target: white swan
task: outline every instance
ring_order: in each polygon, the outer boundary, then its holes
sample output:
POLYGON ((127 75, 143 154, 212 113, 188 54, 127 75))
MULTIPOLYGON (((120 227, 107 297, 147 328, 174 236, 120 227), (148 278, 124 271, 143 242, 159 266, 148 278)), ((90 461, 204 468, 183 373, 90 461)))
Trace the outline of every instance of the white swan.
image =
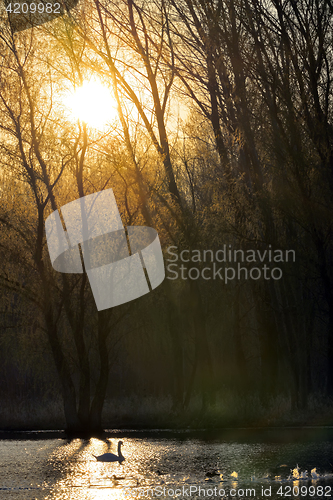
POLYGON ((98 460, 96 461, 107 462, 118 462, 120 463, 124 461, 125 459, 121 452, 121 446, 123 443, 124 442, 120 441, 118 443, 118 455, 116 455, 112 453, 106 453, 99 456, 92 455, 98 460))

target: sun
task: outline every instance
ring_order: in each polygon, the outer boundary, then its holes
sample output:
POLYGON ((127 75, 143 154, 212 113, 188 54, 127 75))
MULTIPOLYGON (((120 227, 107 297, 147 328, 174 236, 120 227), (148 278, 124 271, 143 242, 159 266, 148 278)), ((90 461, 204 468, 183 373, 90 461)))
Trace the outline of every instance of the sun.
POLYGON ((109 124, 115 121, 117 114, 117 105, 110 89, 97 80, 91 80, 87 81, 84 81, 82 85, 66 95, 64 103, 72 118, 81 120, 89 126, 100 130, 105 128, 109 124))

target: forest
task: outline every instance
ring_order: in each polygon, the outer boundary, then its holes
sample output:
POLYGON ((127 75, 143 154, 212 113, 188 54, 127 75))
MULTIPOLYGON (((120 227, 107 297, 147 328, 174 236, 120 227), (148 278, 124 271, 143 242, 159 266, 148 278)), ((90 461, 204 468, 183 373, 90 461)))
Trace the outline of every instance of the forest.
POLYGON ((333 424, 333 3, 329 0, 82 0, 48 22, 33 22, 30 17, 9 12, 7 0, 0 8, 0 297, 0 428, 64 428, 69 432, 93 432, 106 428, 135 426, 158 427, 307 424, 333 424), (45 220, 53 212, 72 200, 112 188, 124 226, 148 226, 157 230, 164 255, 166 276, 161 286, 136 300, 98 312, 86 274, 59 273, 52 268, 45 235, 45 220), (105 102, 96 100, 101 85, 111 97, 115 107, 103 126, 94 126, 91 119, 72 115, 68 99, 89 82, 96 82, 85 98, 102 114, 105 102))

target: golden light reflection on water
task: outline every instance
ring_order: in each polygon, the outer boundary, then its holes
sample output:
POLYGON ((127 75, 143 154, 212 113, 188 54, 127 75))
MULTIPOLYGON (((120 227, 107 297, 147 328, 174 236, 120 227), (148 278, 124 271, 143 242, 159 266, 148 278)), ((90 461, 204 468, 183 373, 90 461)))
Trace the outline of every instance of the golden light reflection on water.
POLYGON ((298 488, 298 491, 300 486, 300 481, 298 480, 294 480, 292 483, 293 490, 295 488, 294 492, 295 490, 296 492, 298 488))
MULTIPOLYGON (((171 491, 177 488, 201 487, 210 489, 214 487, 238 491, 248 480, 258 493, 262 485, 266 488, 272 487, 272 500, 280 500, 276 493, 281 484, 285 488, 301 492, 315 482, 310 477, 305 481, 300 469, 298 478, 292 475, 287 479, 287 471, 282 477, 266 474, 266 461, 260 461, 265 448, 255 449, 233 444, 206 443, 193 440, 158 440, 151 438, 122 438, 123 444, 122 450, 125 460, 122 464, 98 462, 94 457, 108 452, 117 453, 118 438, 104 440, 93 438, 89 440, 77 439, 70 441, 55 440, 53 446, 42 444, 36 447, 36 460, 35 465, 40 467, 40 476, 43 480, 43 484, 37 483, 36 494, 42 495, 37 500, 137 500, 141 498, 150 498, 157 495, 147 494, 147 491, 153 491, 157 487, 171 491), (207 471, 217 470, 222 474, 207 478, 207 471), (256 474, 251 476, 251 469, 255 472, 256 464, 257 457, 261 464, 256 474)), ((267 460, 268 464, 277 458, 273 455, 267 460)), ((167 493, 158 496, 163 499, 170 497, 167 493)), ((192 500, 200 500, 199 495, 192 495, 192 500)), ((12 455, 17 456, 17 448, 13 448, 12 455)), ((16 500, 28 500, 25 496, 16 500)), ((310 471, 315 473, 315 468, 310 471)))
POLYGON ((238 482, 236 481, 232 481, 231 484, 231 488, 235 489, 236 490, 238 486, 238 482))
MULTIPOLYGON (((149 472, 147 473, 150 464, 157 458, 150 445, 139 440, 123 441, 123 447, 122 451, 126 459, 121 465, 117 462, 109 463, 98 462, 94 457, 105 453, 117 453, 117 440, 108 439, 104 441, 94 438, 88 440, 75 439, 60 446, 51 454, 49 461, 51 466, 60 469, 61 476, 52 489, 52 493, 45 498, 49 500, 105 500, 120 500, 130 498, 136 498, 139 494, 139 487, 143 487, 149 484, 149 472)), ((156 475, 153 474, 152 480, 156 482, 156 475)))

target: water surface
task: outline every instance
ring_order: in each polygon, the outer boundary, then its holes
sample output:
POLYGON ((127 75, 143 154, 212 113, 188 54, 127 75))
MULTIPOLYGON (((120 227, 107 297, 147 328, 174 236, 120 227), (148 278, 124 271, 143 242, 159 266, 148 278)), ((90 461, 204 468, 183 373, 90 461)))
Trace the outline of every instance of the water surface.
POLYGON ((89 440, 78 439, 68 440, 62 438, 42 439, 0 439, 0 499, 31 500, 104 500, 153 497, 158 498, 269 498, 276 500, 283 498, 330 498, 333 494, 333 477, 332 473, 333 443, 332 439, 297 439, 297 432, 290 435, 285 431, 280 434, 281 440, 263 433, 264 439, 260 439, 260 433, 246 435, 212 438, 206 433, 200 434, 200 439, 181 433, 168 438, 165 434, 125 433, 121 435, 125 460, 122 465, 115 463, 99 463, 93 456, 108 452, 117 453, 117 444, 120 433, 104 440, 93 438, 89 440), (217 472, 214 477, 206 477, 212 471, 217 472))

